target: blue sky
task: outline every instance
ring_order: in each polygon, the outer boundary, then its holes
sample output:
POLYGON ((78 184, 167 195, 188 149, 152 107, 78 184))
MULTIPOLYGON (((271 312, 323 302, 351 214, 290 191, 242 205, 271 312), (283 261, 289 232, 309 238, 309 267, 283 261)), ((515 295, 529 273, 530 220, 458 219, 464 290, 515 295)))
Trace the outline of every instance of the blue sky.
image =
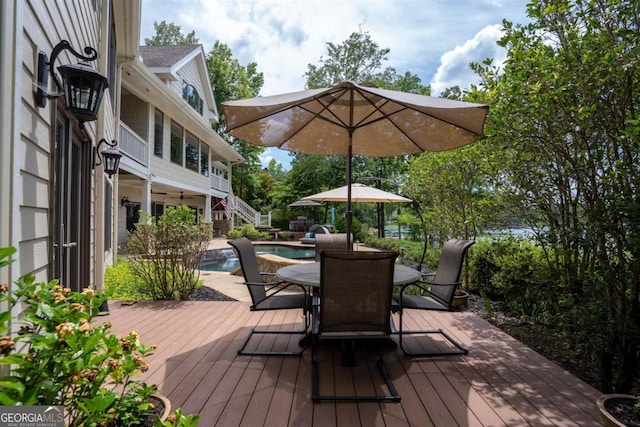
MULTIPOLYGON (((419 76, 424 86, 430 83, 434 97, 446 88, 457 85, 464 89, 479 81, 467 64, 493 57, 495 65, 504 61, 505 51, 496 45, 504 19, 517 23, 527 23, 526 0, 255 0, 142 0, 141 44, 155 33, 152 23, 164 20, 179 25, 185 34, 194 30, 207 53, 218 39, 230 47, 234 56, 244 65, 255 61, 266 79, 260 95, 267 95, 304 90, 306 64, 318 64, 321 57, 326 56, 326 42, 341 43, 362 27, 380 47, 391 49, 385 66, 394 67, 398 73, 410 72, 419 76)), ((289 169, 289 152, 270 148, 262 158, 265 166, 272 157, 289 169)))

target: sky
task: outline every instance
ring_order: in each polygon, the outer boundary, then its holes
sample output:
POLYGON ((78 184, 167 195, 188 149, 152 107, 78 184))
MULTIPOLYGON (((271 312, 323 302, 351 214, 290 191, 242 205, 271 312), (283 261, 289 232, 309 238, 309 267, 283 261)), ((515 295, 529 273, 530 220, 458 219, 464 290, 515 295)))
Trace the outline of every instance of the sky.
MULTIPOLYGON (((457 85, 464 89, 479 81, 468 64, 491 58, 496 66, 504 61, 506 51, 495 43, 501 37, 502 19, 521 24, 529 22, 526 13, 526 0, 175 0, 142 0, 141 46, 145 39, 155 35, 154 22, 164 21, 180 26, 183 35, 193 31, 208 54, 216 40, 227 45, 242 66, 256 61, 259 71, 265 75, 261 96, 305 90, 305 75, 308 64, 319 65, 321 58, 327 55, 327 42, 342 44, 353 32, 366 31, 380 48, 389 48, 388 60, 382 67, 393 67, 399 75, 408 72, 420 76, 422 85, 430 85, 432 96, 438 96, 444 89, 457 85)), ((273 157, 287 170, 290 164, 288 152, 270 147, 261 158, 265 167, 273 157)))

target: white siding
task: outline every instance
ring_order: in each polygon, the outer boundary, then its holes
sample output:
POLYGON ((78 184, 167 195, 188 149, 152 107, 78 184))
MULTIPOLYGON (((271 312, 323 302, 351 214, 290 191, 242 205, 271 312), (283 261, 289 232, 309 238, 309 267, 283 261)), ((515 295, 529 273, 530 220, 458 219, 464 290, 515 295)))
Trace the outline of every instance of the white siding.
MULTIPOLYGON (((100 24, 107 21, 102 17, 103 0, 73 0, 61 1, 33 0, 22 2, 19 33, 17 50, 21 61, 21 72, 19 76, 21 88, 21 108, 16 117, 17 127, 20 131, 20 140, 12 142, 18 151, 18 165, 19 171, 14 194, 14 203, 18 203, 19 229, 15 231, 19 245, 19 256, 20 276, 33 271, 42 280, 46 279, 51 248, 49 246, 51 231, 49 226, 52 203, 50 189, 52 172, 51 168, 52 114, 57 102, 49 100, 45 109, 35 106, 34 91, 36 76, 38 52, 43 50, 49 57, 56 43, 66 39, 80 53, 85 46, 94 46, 100 55, 105 54, 106 44, 100 41, 101 31, 100 24)), ((109 130, 104 132, 106 138, 112 138, 115 132, 113 115, 108 92, 101 108, 106 117, 101 127, 109 130)), ((63 50, 53 67, 78 62, 77 58, 63 50)), ((91 226, 93 231, 96 209, 95 180, 91 180, 92 186, 91 226)), ((87 122, 86 130, 95 142, 97 124, 87 122)), ((91 234, 90 252, 92 271, 95 259, 94 233, 91 234)), ((49 79, 49 91, 57 91, 53 82, 49 79)))

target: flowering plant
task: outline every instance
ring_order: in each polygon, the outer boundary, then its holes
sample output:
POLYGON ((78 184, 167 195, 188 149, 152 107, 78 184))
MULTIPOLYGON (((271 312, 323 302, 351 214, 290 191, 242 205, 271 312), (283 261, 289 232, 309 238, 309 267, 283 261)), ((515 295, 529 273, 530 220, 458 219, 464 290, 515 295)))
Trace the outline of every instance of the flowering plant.
MULTIPOLYGON (((141 344, 136 330, 121 338, 110 332, 110 322, 94 322, 104 298, 88 288, 76 293, 54 280, 47 283, 36 283, 34 275, 27 275, 23 280, 15 282, 14 294, 9 293, 8 285, 0 285, 0 306, 8 310, 0 313, 0 364, 11 366, 11 375, 0 378, 0 405, 64 405, 67 423, 71 426, 116 426, 140 424, 148 413, 152 404, 148 398, 156 389, 133 377, 149 369, 145 357, 151 355, 155 347, 141 344)), ((15 248, 0 248, 0 268, 9 263, 8 258, 15 252, 15 248)))

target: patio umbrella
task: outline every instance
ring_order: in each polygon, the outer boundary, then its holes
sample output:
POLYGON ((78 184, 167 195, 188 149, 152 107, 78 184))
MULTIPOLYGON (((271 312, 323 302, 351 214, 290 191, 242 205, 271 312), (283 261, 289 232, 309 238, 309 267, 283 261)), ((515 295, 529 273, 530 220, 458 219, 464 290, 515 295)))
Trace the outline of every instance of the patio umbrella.
POLYGON ((351 248, 351 159, 353 154, 380 157, 388 157, 430 151, 445 151, 471 143, 481 137, 488 106, 395 91, 386 90, 350 82, 343 82, 331 87, 222 103, 227 125, 226 132, 241 140, 257 145, 310 154, 346 155, 347 199, 345 218, 348 239, 347 248, 351 248))
POLYGON ((287 205, 289 207, 310 207, 319 206, 322 204, 312 200, 306 200, 302 199, 287 205))
MULTIPOLYGON (((355 183, 351 185, 351 202, 390 203, 397 203, 412 202, 412 200, 401 196, 359 183, 355 183)), ((343 186, 334 189, 308 196, 302 198, 301 201, 316 201, 325 202, 330 201, 345 202, 349 199, 348 190, 348 186, 343 186)))

